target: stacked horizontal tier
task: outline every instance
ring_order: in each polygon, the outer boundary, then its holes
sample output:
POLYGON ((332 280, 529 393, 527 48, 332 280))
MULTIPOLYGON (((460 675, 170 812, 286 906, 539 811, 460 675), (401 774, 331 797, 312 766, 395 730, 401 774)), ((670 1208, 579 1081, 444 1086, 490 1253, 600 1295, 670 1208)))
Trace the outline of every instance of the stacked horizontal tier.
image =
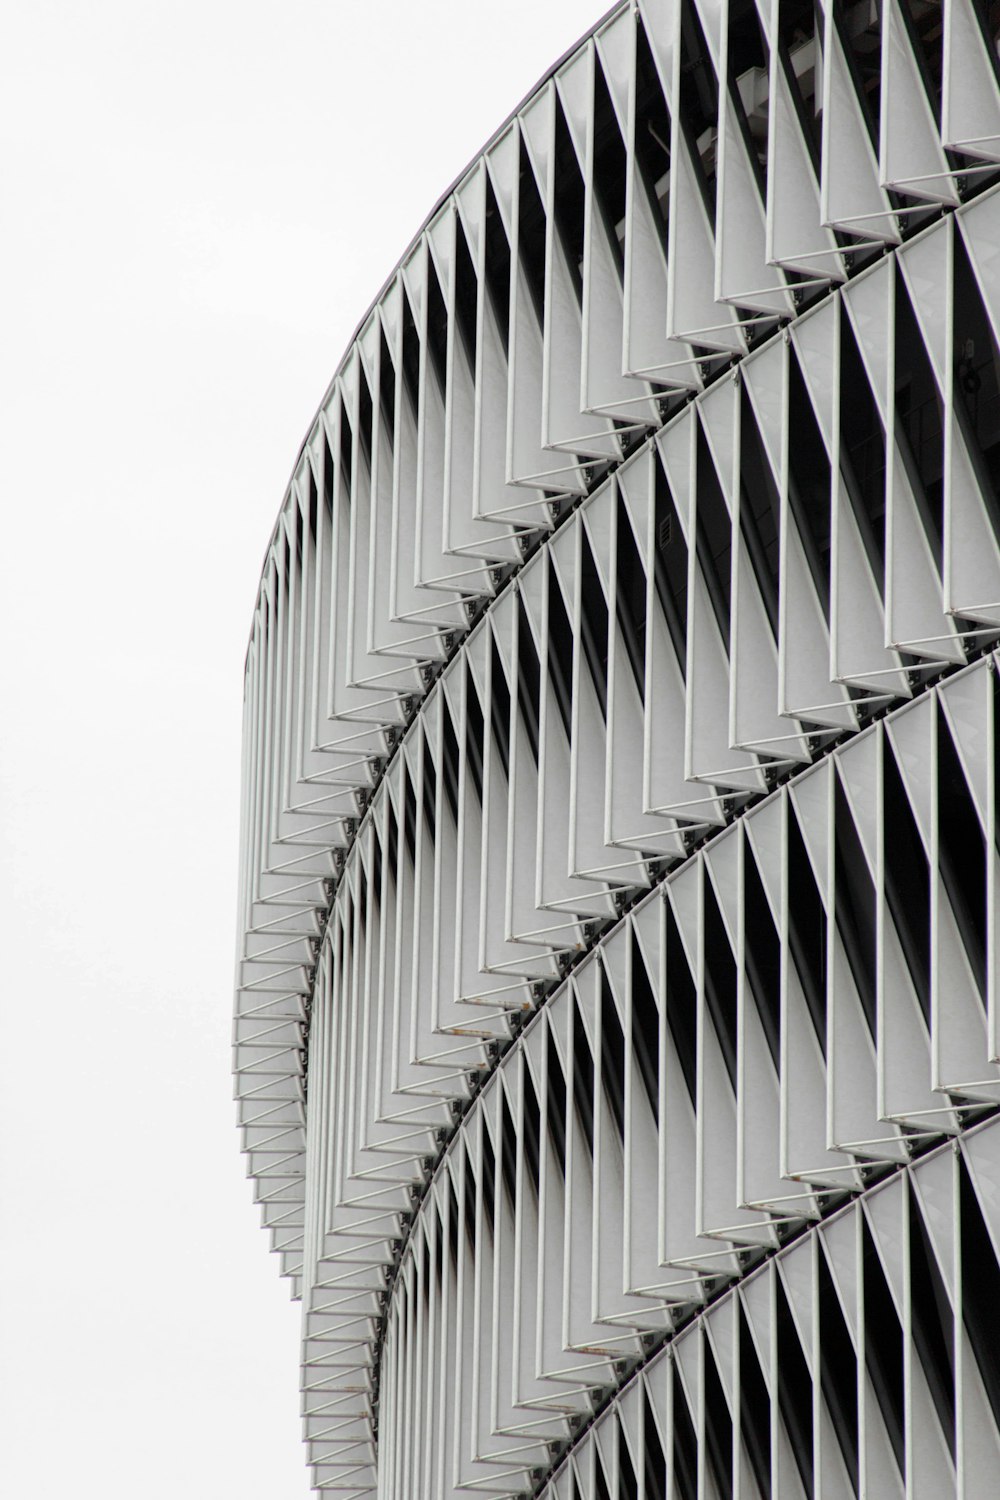
POLYGON ((385 1342, 385 1436, 379 1445, 382 1494, 533 1493, 545 1500, 729 1497, 848 1500, 860 1494, 895 1500, 911 1495, 989 1498, 996 1490, 1000 1393, 996 1362, 998 1126, 991 1122, 901 1169, 722 1289, 716 1284, 699 1307, 648 1295, 647 1311, 629 1320, 647 1329, 640 1354, 607 1324, 547 1388, 531 1385, 521 1332, 544 1320, 530 1275, 518 1284, 504 1261, 525 1261, 515 1222, 495 1218, 484 1242, 502 1246, 500 1266, 473 1275, 483 1243, 472 1236, 492 1215, 475 1190, 469 1167, 449 1164, 407 1255, 385 1342), (610 1378, 591 1417, 592 1382, 601 1352, 610 1378), (483 1351, 494 1367, 472 1358, 470 1324, 488 1329, 483 1351), (513 1299, 498 1314, 489 1274, 513 1299), (522 1402, 512 1421, 511 1390, 522 1402), (488 1405, 501 1381, 499 1407, 488 1405))

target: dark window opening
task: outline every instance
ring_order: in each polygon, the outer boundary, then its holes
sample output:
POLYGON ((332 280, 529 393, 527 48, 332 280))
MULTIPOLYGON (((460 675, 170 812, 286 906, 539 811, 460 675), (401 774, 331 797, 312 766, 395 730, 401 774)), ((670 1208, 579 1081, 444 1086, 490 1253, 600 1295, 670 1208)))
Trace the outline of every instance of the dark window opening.
POLYGON ((779 1408, 806 1497, 813 1495, 813 1383, 782 1281, 775 1277, 778 1392, 779 1408))
POLYGON ((680 45, 680 98, 679 123, 687 139, 694 172, 702 193, 709 221, 714 223, 716 213, 718 86, 715 71, 694 5, 683 5, 681 12, 680 45))
POLYGON ((655 591, 665 617, 681 673, 686 672, 686 648, 688 557, 687 545, 664 468, 657 458, 654 468, 655 479, 654 496, 654 541, 653 562, 655 591))
POLYGON ((359 389, 359 418, 358 422, 359 456, 369 471, 371 470, 374 433, 373 424, 373 405, 370 389, 360 359, 358 365, 359 389))
POLYGON ((491 1238, 494 1234, 496 1185, 496 1162, 490 1132, 484 1125, 482 1132, 482 1196, 484 1216, 491 1238))
POLYGON ((730 630, 732 525, 730 516, 703 428, 699 423, 697 439, 696 544, 697 557, 724 645, 728 655, 730 630))
POLYGON ((501 1111, 500 1160, 503 1184, 511 1207, 516 1210, 517 1202, 517 1179, 516 1175, 517 1155, 517 1133, 510 1111, 506 1090, 498 1078, 497 1085, 499 1089, 501 1111))
POLYGON ((397 883, 398 855, 399 844, 398 837, 398 821, 392 809, 390 800, 386 820, 385 866, 388 878, 394 888, 397 883))
POLYGON ((750 1463, 762 1500, 771 1500, 771 1468, 770 1395, 744 1309, 741 1304, 738 1308, 739 1322, 740 1429, 742 1444, 750 1463))
POLYGON ((580 165, 559 98, 556 93, 555 106, 555 125, 554 216, 556 228, 562 242, 578 304, 582 306, 582 278, 584 247, 585 187, 580 165))
MULTIPOLYGON (((602 1451, 595 1442, 595 1460, 593 1466, 593 1472, 596 1494, 596 1500, 612 1500, 611 1491, 605 1472, 605 1463, 602 1451)), ((579 1494, 579 1489, 574 1478, 574 1488, 579 1494)))
POLYGON ((591 548, 586 529, 580 526, 581 583, 580 594, 581 607, 580 612, 581 638, 584 656, 596 691, 602 717, 607 720, 608 613, 605 594, 591 548))
POLYGON ((585 1138, 589 1155, 593 1157, 594 1135, 594 1068, 593 1057, 579 1006, 574 999, 572 1003, 573 1025, 573 1100, 577 1118, 585 1138))
POLYGON ((809 568, 825 615, 829 619, 832 512, 832 475, 827 451, 794 347, 790 351, 788 365, 789 387, 789 424, 788 463, 789 507, 796 521, 809 568))
POLYGON ((997 33, 1000 28, 1000 10, 995 0, 971 0, 971 10, 980 29, 984 54, 989 58, 995 78, 1000 84, 1000 57, 997 53, 996 46, 997 33))
POLYGON ((939 0, 900 0, 899 12, 909 37, 910 43, 935 119, 940 127, 942 116, 942 90, 943 68, 942 37, 942 6, 939 0))
POLYGON ((415 1279, 419 1305, 423 1310, 423 1316, 426 1317, 430 1302, 430 1264, 434 1239, 433 1216, 431 1216, 431 1223, 427 1232, 426 1248, 419 1256, 414 1255, 415 1279))
POLYGON ((381 840, 376 830, 375 835, 372 840, 372 866, 369 885, 375 907, 378 912, 381 908, 382 884, 383 876, 383 856, 381 840))
POLYGON ((324 435, 323 444, 323 497, 325 513, 328 519, 332 519, 333 511, 333 496, 334 474, 333 461, 328 439, 324 435))
POLYGON ((317 540, 318 520, 318 495, 314 473, 311 464, 307 469, 308 480, 307 497, 308 524, 310 535, 314 544, 317 540))
POLYGON ((671 158, 671 124, 656 66, 641 20, 637 16, 636 43, 636 100, 634 142, 635 161, 641 186, 653 211, 654 221, 666 222, 669 211, 669 174, 671 158))
POLYGON ((518 253, 520 266, 525 276, 539 324, 544 322, 545 251, 547 222, 544 209, 523 137, 521 143, 518 219, 518 253))
MULTIPOLYGON (((460 1144, 459 1149, 465 1160, 464 1185, 464 1226, 469 1253, 475 1256, 477 1243, 476 1226, 476 1181, 471 1159, 465 1147, 460 1144)), ((492 1194, 489 1201, 492 1202, 492 1194)))
POLYGON ((625 147, 599 57, 595 62, 593 186, 595 204, 605 225, 608 241, 612 248, 620 279, 624 281, 624 224, 626 204, 626 183, 627 161, 625 147))
POLYGON ((539 1169, 540 1151, 540 1108, 530 1068, 526 1063, 522 1070, 522 1096, 521 1133, 525 1170, 537 1198, 540 1179, 539 1169))
POLYGON ((437 775, 430 749, 426 745, 422 759, 422 810, 429 840, 433 843, 437 823, 436 806, 436 795, 437 775))
POLYGON ((714 1479, 718 1500, 733 1500, 733 1424, 731 1414, 710 1344, 706 1338, 703 1345, 705 1443, 708 1466, 714 1479))
POLYGON ((930 963, 931 904, 930 867, 890 741, 887 735, 884 741, 883 770, 885 885, 887 902, 922 1010, 929 1027, 931 988, 930 963))
POLYGON ((416 420, 419 403, 420 375, 420 340, 408 298, 404 291, 401 301, 402 309, 402 387, 411 408, 413 419, 416 420))
POLYGON ((439 1214, 434 1215, 434 1235, 437 1253, 434 1258, 435 1281, 438 1290, 439 1298, 444 1286, 444 1271, 446 1248, 444 1229, 444 1223, 439 1214))
POLYGON ((495 638, 490 634, 490 647, 492 668, 490 682, 490 720, 493 744, 497 752, 505 778, 509 777, 510 692, 506 675, 495 638))
POLYGON ((540 681, 540 666, 532 632, 525 610, 522 596, 518 592, 515 597, 518 614, 518 667, 517 696, 520 719, 528 739, 532 754, 537 764, 539 755, 540 681))
POLYGON ((876 1031, 876 893, 863 849, 840 778, 835 772, 835 905, 837 926, 872 1038, 876 1031))
POLYGON ((780 497, 745 385, 741 382, 740 447, 740 526, 742 538, 753 568, 773 633, 777 636, 780 534, 780 497))
POLYGON ((412 777, 404 770, 404 818, 403 822, 404 842, 411 864, 415 863, 416 841, 416 797, 412 777))
POLYGON ((818 1257, 818 1290, 819 1342, 822 1392, 854 1492, 859 1493, 858 1371, 857 1357, 825 1254, 821 1252, 818 1257))
POLYGON ((344 905, 344 929, 343 956, 345 981, 348 974, 355 973, 361 953, 361 943, 356 940, 355 921, 363 901, 363 888, 359 883, 359 888, 355 897, 344 905))
POLYGON ((442 723, 442 761, 440 770, 444 792, 453 822, 457 824, 460 757, 458 740, 446 696, 442 695, 441 715, 442 723))
POLYGON ((638 1483, 627 1440, 619 1420, 618 1443, 617 1441, 619 1479, 617 1500, 638 1500, 638 1483))
POLYGON ((443 1174, 447 1195, 447 1210, 448 1244, 452 1274, 457 1276, 459 1247, 459 1206, 453 1182, 449 1174, 443 1174))
POLYGON ((353 451, 353 434, 347 411, 343 401, 340 402, 339 445, 340 473, 341 484, 340 491, 342 500, 349 506, 351 501, 351 486, 353 451))
POLYGON ((822 1054, 826 1054, 827 917, 793 804, 789 800, 787 822, 788 918, 790 955, 795 967, 822 1054))
MULTIPOLYGON (((292 553, 292 548, 286 540, 279 548, 278 555, 279 562, 278 573, 286 597, 290 593, 291 587, 292 553)), ((299 548, 299 560, 301 563, 301 557, 299 548)))
POLYGON ((467 663, 466 692, 466 735, 465 739, 466 763, 478 800, 482 805, 483 795, 483 761, 485 742, 485 725, 479 695, 471 667, 467 663))
POLYGON ((358 930, 362 942, 367 930, 367 907, 368 885, 365 876, 363 863, 359 870, 359 876, 356 909, 358 918, 358 930))
POLYGON ((985 1005, 986 987, 987 910, 987 866, 985 841, 969 788, 943 709, 939 702, 937 717, 937 757, 938 837, 939 868, 981 999, 985 1005))
POLYGON ((995 530, 1000 530, 1000 387, 1000 351, 962 235, 960 231, 954 235, 954 306, 953 339, 955 359, 953 409, 956 421, 964 437, 990 519, 995 530))
POLYGON ((427 259, 426 314, 426 336, 429 361, 443 396, 447 386, 447 357, 448 315, 443 295, 432 258, 428 253, 427 259))
POLYGON ((727 1071, 735 1093, 737 1065, 737 973, 734 955, 708 871, 703 871, 704 895, 704 925, 703 932, 705 997, 727 1071))
POLYGON ((566 1080, 555 1039, 551 1031, 548 1035, 546 1064, 547 1076, 546 1098, 547 1118, 547 1139, 555 1154, 561 1174, 565 1177, 566 1139, 566 1080))
POLYGON ((655 999, 640 945, 633 929, 631 937, 632 966, 631 971, 632 1048, 654 1120, 658 1121, 659 1093, 659 1008, 655 999))
POLYGON ((642 700, 645 690, 646 576, 624 503, 619 495, 617 507, 616 586, 616 615, 633 676, 642 700))
POLYGON ((780 939, 749 840, 745 840, 744 868, 744 946, 746 973, 776 1074, 780 1072, 781 1023, 780 1019, 781 949, 780 939))
POLYGON ((600 965, 601 1045, 601 1077, 604 1094, 617 1130, 620 1142, 624 1142, 625 1039, 615 1002, 605 970, 600 965))
POLYGON ((675 1500, 697 1500, 698 1494, 697 1469, 697 1436, 676 1361, 672 1365, 671 1377, 673 1388, 673 1475, 675 1500))
POLYGON ((938 386, 902 274, 897 271, 895 282, 895 438, 937 566, 941 569, 943 549, 944 438, 943 405, 938 386))
POLYGON ((667 1494, 667 1477, 666 1456, 655 1416, 647 1393, 643 1391, 643 1415, 645 1462, 645 1483, 648 1500, 655 1500, 667 1494))
POLYGON ((562 592, 550 552, 547 625, 548 639, 548 671, 551 690, 567 739, 570 739, 572 719, 573 635, 562 592))
POLYGON ((778 55, 798 119, 800 127, 818 178, 821 162, 821 147, 822 53, 818 28, 821 23, 819 8, 812 0, 784 0, 778 11, 778 55))
POLYGON ((968 1168, 960 1155, 960 1222, 962 1306, 964 1326, 976 1360, 995 1423, 1000 1423, 1000 1340, 997 1336, 998 1309, 1000 1305, 1000 1267, 968 1168))
POLYGON ((380 332, 379 367, 379 403, 383 426, 390 439, 394 432, 395 412, 395 390, 396 376, 395 369, 384 334, 380 332))
POLYGON ((846 0, 845 4, 830 7, 831 22, 838 31, 847 64, 874 152, 879 148, 881 69, 881 20, 882 0, 846 0))
POLYGON ((767 152, 769 115, 768 51, 755 0, 732 0, 729 10, 728 41, 729 76, 728 85, 731 104, 748 148, 749 159, 756 167, 763 202, 766 188, 767 152))
POLYGON ((487 174, 484 235, 485 239, 485 283, 499 330, 505 354, 508 348, 511 260, 510 247, 491 181, 487 174))
POLYGON ((464 352, 470 374, 474 376, 476 365, 478 282, 472 258, 461 219, 456 214, 455 317, 460 346, 464 352))
POLYGON ((918 1204, 915 1191, 909 1192, 910 1306, 913 1340, 950 1453, 955 1458, 955 1376, 953 1354, 953 1319, 951 1306, 918 1204))
MULTIPOLYGON (((301 505, 296 505, 293 512, 295 523, 295 550, 299 571, 301 573, 303 557, 303 544, 305 528, 305 517, 301 505)), ((312 511, 314 504, 314 487, 312 481, 311 471, 309 471, 309 482, 307 488, 307 508, 312 511)))
POLYGON ((904 1367, 903 1332, 868 1224, 862 1219, 863 1245, 863 1288, 866 1365, 900 1473, 905 1474, 904 1419, 904 1367))
POLYGON ((885 435, 875 399, 845 304, 841 304, 840 424, 841 436, 840 463, 842 483, 852 506, 875 580, 881 595, 884 589, 886 466, 885 435))
POLYGON ((666 929, 666 1018, 691 1101, 694 1106, 696 1099, 697 1057, 697 992, 671 905, 665 902, 666 929))

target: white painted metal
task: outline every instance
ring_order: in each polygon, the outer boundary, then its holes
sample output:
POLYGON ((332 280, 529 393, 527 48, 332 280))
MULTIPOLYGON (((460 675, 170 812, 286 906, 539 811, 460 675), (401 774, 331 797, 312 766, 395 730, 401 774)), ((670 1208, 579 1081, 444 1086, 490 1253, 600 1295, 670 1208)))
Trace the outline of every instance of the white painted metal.
POLYGON ((303 1417, 316 1488, 343 1495, 428 1500, 467 1494, 625 1500, 846 1500, 853 1495, 982 1499, 995 1483, 1000 1398, 982 1289, 998 1285, 1000 1044, 996 751, 1000 616, 1000 190, 988 182, 1000 140, 998 65, 979 1, 825 4, 803 21, 772 0, 641 0, 617 7, 543 82, 434 210, 346 353, 299 455, 265 561, 247 652, 235 1064, 240 1127, 264 1222, 303 1308, 303 1417))

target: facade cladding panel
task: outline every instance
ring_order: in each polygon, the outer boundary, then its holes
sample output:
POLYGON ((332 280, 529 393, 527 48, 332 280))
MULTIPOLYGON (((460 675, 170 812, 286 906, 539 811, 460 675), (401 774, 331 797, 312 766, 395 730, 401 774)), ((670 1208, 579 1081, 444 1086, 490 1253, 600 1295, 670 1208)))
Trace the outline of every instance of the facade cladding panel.
POLYGON ((509 120, 429 219, 358 331, 303 445, 267 555, 247 657, 241 958, 237 983, 236 1078, 244 1140, 265 1222, 304 1311, 302 1402, 316 1488, 341 1495, 426 1500, 466 1493, 566 1500, 987 1500, 1000 1492, 1000 1101, 997 788, 1000 607, 1000 135, 996 5, 912 0, 642 0, 609 13, 509 120))

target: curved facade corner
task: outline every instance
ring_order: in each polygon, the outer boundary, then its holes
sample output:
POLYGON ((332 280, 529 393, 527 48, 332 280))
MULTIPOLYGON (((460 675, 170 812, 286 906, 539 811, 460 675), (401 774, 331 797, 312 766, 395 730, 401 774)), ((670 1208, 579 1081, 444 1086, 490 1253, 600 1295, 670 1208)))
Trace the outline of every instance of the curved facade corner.
POLYGON ((1000 1473, 1000 918, 997 789, 1000 753, 1000 18, 985 0, 655 0, 616 8, 543 80, 439 204, 358 329, 300 451, 265 560, 246 659, 240 916, 234 1051, 239 1120, 262 1217, 303 1311, 302 1402, 315 1488, 337 1495, 429 1500, 477 1493, 520 1500, 939 1500, 987 1500, 1000 1473))

